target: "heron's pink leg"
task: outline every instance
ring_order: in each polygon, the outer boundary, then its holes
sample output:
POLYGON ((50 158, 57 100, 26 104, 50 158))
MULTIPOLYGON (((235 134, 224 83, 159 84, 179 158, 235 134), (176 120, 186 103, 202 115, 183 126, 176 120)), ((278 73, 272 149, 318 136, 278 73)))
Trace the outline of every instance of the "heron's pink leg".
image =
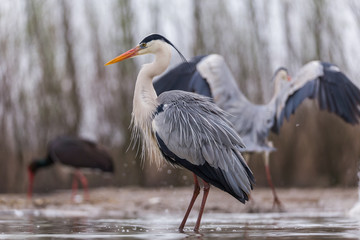
POLYGON ((190 212, 196 199, 200 192, 200 188, 197 177, 194 173, 194 189, 192 197, 187 210, 183 219, 179 227, 179 231, 182 232, 185 225, 190 212))
POLYGON ((273 204, 273 208, 276 207, 278 207, 280 209, 284 208, 283 207, 281 202, 278 197, 276 192, 275 189, 272 179, 269 164, 269 152, 265 152, 265 168, 267 180, 269 185, 272 190, 273 196, 274 197, 273 204))
POLYGON ((75 196, 77 193, 78 184, 77 179, 76 173, 74 173, 73 176, 72 189, 72 193, 71 200, 74 201, 75 197, 75 196))
POLYGON ((78 178, 81 182, 84 190, 84 198, 85 200, 89 200, 88 182, 86 178, 82 173, 80 170, 76 170, 76 175, 77 173, 78 178))
POLYGON ((200 224, 202 216, 204 211, 205 205, 210 188, 210 184, 204 181, 203 180, 204 186, 204 190, 203 188, 204 194, 203 192, 203 197, 200 209, 197 220, 194 230, 195 232, 199 232, 198 231, 200 227, 200 224))

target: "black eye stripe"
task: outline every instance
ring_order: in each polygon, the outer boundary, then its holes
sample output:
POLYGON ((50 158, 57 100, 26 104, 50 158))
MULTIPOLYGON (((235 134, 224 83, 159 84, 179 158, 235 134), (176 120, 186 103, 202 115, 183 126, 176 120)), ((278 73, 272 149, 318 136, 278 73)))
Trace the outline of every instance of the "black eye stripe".
POLYGON ((147 43, 153 40, 162 40, 170 44, 171 44, 166 38, 158 34, 152 34, 148 36, 143 39, 140 43, 140 44, 145 43, 147 43))
POLYGON ((145 46, 146 48, 146 43, 147 43, 154 40, 161 40, 169 44, 170 45, 177 51, 184 62, 187 62, 186 59, 174 45, 167 39, 159 34, 151 34, 143 39, 139 44, 142 49, 142 44, 145 44, 144 48, 145 46))

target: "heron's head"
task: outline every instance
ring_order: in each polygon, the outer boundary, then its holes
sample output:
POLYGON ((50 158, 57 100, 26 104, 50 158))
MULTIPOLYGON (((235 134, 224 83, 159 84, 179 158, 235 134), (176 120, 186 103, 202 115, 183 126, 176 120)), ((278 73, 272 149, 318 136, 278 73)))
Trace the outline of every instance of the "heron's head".
POLYGON ((182 59, 186 61, 185 58, 173 44, 167 39, 161 35, 159 34, 150 34, 150 35, 144 38, 137 46, 133 48, 113 59, 104 65, 109 65, 120 61, 140 55, 155 53, 166 46, 166 47, 170 46, 172 47, 178 52, 182 59))
POLYGON ((291 81, 291 77, 288 72, 288 71, 285 67, 281 67, 277 69, 274 74, 272 79, 273 83, 275 80, 275 82, 280 81, 278 82, 287 81, 291 81))

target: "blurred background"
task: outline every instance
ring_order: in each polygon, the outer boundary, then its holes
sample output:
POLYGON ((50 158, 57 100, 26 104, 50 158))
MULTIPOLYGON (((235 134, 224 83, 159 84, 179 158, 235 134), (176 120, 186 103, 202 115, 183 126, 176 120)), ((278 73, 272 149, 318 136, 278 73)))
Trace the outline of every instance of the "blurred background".
MULTIPOLYGON (((85 137, 99 142, 108 148, 115 160, 116 174, 111 179, 93 175, 89 176, 89 185, 93 187, 106 185, 117 186, 135 185, 148 187, 192 185, 192 176, 187 171, 166 166, 159 170, 145 162, 143 168, 135 150, 129 149, 130 137, 129 127, 134 85, 141 64, 150 61, 151 57, 143 57, 126 61, 110 67, 104 67, 104 63, 134 46, 147 34, 156 32, 166 36, 189 59, 196 55, 219 53, 225 57, 241 89, 249 99, 257 103, 268 102, 272 93, 271 74, 280 66, 286 66, 293 75, 303 64, 315 59, 332 62, 339 66, 347 76, 360 86, 360 1, 354 0, 241 0, 171 0, 135 0, 76 0, 1 0, 0 8, 0 192, 25 192, 27 182, 26 167, 32 158, 45 156, 47 141, 59 135, 75 135, 85 137)), ((348 126, 341 119, 326 112, 321 112, 314 102, 306 100, 281 130, 281 136, 271 135, 271 139, 278 150, 272 154, 270 163, 275 185, 279 187, 348 187, 357 185, 357 174, 360 157, 360 126, 348 126)), ((71 187, 71 176, 55 168, 38 172, 36 178, 35 193, 71 187)), ((262 156, 254 156, 250 164, 257 180, 257 186, 266 186, 262 156)), ((172 66, 182 61, 174 54, 172 66)))

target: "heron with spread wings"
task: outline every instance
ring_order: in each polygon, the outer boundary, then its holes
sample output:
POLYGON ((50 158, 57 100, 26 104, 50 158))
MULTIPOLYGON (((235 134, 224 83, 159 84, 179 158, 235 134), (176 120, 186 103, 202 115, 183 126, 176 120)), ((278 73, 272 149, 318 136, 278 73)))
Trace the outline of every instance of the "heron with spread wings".
POLYGON ((172 46, 182 56, 172 43, 164 37, 158 34, 151 34, 143 39, 136 47, 124 53, 110 61, 106 65, 112 64, 138 55, 149 54, 154 54, 155 58, 153 62, 142 66, 136 81, 133 101, 132 122, 134 136, 142 139, 142 150, 154 161, 159 165, 164 161, 174 165, 181 166, 193 172, 195 184, 192 199, 178 230, 183 231, 187 218, 200 191, 198 176, 204 182, 204 194, 194 231, 198 231, 204 208, 211 184, 227 192, 243 203, 248 200, 248 196, 254 184, 254 176, 240 153, 244 147, 242 140, 227 119, 226 113, 207 98, 198 94, 177 90, 164 92, 158 96, 155 91, 152 82, 154 77, 164 72, 170 64, 172 46))
POLYGON ((285 118, 289 119, 290 115, 294 113, 297 108, 306 98, 317 99, 321 110, 326 110, 339 116, 346 122, 353 125, 359 123, 360 111, 360 91, 358 87, 336 66, 330 63, 315 61, 310 62, 303 66, 293 78, 289 81, 288 71, 283 67, 279 68, 273 76, 274 90, 271 100, 266 104, 255 104, 248 100, 239 88, 232 74, 223 57, 216 54, 195 57, 188 63, 183 63, 175 67, 158 79, 154 84, 157 94, 175 89, 198 93, 212 98, 215 104, 228 113, 227 117, 244 141, 246 147, 240 150, 247 153, 260 152, 264 153, 265 167, 268 182, 272 190, 274 198, 274 206, 281 208, 281 203, 276 193, 271 177, 269 166, 269 153, 275 150, 268 138, 270 130, 278 134, 285 118))

